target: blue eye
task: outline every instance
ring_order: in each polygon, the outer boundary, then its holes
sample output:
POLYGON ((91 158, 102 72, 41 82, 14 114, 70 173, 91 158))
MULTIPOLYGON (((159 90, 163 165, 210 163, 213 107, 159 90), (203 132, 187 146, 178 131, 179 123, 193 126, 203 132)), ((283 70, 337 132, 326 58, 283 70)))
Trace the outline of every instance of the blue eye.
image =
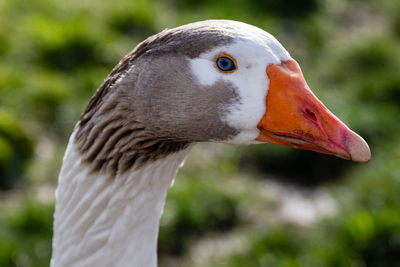
POLYGON ((237 69, 234 59, 229 56, 225 55, 221 55, 223 56, 219 56, 216 61, 216 64, 219 69, 220 70, 224 72, 232 72, 237 69))

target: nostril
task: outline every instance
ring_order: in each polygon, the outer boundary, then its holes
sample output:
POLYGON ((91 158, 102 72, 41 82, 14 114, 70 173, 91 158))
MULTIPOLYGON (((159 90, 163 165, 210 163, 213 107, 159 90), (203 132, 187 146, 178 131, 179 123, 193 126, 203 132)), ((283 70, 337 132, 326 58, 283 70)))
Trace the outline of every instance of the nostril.
POLYGON ((317 122, 317 118, 314 112, 313 112, 307 108, 304 110, 304 114, 307 115, 305 116, 314 122, 317 122))

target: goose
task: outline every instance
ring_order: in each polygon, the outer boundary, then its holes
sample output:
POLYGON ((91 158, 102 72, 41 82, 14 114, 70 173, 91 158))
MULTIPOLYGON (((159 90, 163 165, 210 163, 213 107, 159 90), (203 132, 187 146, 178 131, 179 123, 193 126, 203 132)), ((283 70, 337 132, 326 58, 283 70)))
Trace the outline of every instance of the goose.
POLYGON ((359 162, 370 161, 370 150, 366 142, 331 113, 317 98, 308 87, 298 64, 272 35, 257 27, 240 22, 227 20, 206 20, 165 30, 146 39, 121 60, 94 94, 75 127, 68 143, 58 181, 54 219, 51 266, 157 266, 157 242, 159 223, 168 190, 172 184, 177 172, 194 144, 200 142, 218 142, 233 145, 243 145, 273 143, 324 153, 359 162))

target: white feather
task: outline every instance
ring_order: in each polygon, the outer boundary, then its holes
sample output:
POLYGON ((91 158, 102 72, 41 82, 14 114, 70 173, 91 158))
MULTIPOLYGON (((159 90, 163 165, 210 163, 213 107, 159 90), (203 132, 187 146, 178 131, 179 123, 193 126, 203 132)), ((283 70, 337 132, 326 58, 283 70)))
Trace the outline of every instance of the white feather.
POLYGON ((163 208, 167 191, 171 185, 178 169, 182 164, 190 148, 184 150, 157 161, 147 164, 141 168, 116 177, 91 173, 87 165, 83 163, 74 143, 74 134, 72 134, 64 159, 63 166, 59 178, 59 184, 56 196, 56 206, 53 243, 53 253, 51 266, 55 267, 86 266, 157 266, 156 250, 159 221, 163 208))

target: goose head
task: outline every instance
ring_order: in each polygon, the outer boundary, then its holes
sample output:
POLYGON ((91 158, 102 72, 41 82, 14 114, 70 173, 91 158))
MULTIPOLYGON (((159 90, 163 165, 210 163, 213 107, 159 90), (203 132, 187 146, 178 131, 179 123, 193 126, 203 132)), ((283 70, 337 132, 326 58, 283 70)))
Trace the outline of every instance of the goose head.
POLYGON ((158 158, 180 149, 193 142, 214 141, 237 145, 259 144, 269 142, 333 155, 355 161, 364 162, 370 160, 370 151, 366 142, 330 112, 312 92, 305 81, 299 65, 272 35, 256 27, 244 23, 225 20, 208 20, 166 30, 149 38, 140 44, 117 65, 94 96, 82 116, 79 125, 77 139, 87 161, 95 161, 97 168, 129 168, 136 163, 158 158))
POLYGON ((334 116, 315 96, 308 87, 298 64, 275 38, 261 29, 243 23, 223 20, 213 20, 194 23, 161 32, 143 41, 117 65, 91 99, 70 139, 59 178, 54 226, 52 266, 111 266, 156 266, 156 257, 158 225, 167 191, 172 182, 192 143, 211 141, 239 145, 258 144, 268 142, 335 155, 344 158, 362 162, 370 160, 370 151, 365 141, 334 116))
POLYGON ((224 141, 234 144, 252 144, 258 142, 270 142, 297 148, 315 151, 357 161, 364 162, 370 160, 370 151, 366 142, 330 112, 312 92, 306 83, 299 65, 273 36, 258 28, 246 24, 234 22, 235 26, 242 29, 235 32, 240 35, 229 43, 222 46, 217 46, 189 61, 191 71, 202 86, 210 86, 217 83, 225 84, 234 92, 237 97, 230 106, 225 107, 225 112, 221 118, 227 124, 239 133, 224 141), (226 63, 230 67, 225 70, 218 65, 226 63))

